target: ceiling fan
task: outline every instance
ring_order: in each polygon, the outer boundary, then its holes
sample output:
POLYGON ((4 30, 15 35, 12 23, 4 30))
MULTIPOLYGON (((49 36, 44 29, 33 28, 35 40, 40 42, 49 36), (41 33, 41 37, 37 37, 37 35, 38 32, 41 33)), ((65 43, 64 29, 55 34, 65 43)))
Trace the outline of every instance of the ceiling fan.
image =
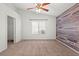
POLYGON ((27 8, 27 10, 35 9, 39 10, 37 11, 43 10, 47 12, 50 11, 47 9, 49 8, 45 6, 49 6, 47 5, 51 3, 35 3, 36 6, 32 8, 27 8))

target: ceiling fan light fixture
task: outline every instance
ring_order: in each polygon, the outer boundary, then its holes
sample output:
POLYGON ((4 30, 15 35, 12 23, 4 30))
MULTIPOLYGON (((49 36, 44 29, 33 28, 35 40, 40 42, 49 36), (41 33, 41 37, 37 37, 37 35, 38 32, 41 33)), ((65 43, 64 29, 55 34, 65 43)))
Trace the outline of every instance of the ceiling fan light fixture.
POLYGON ((35 7, 26 9, 28 10, 33 9, 35 8, 37 12, 40 12, 42 10, 48 12, 49 11, 48 8, 48 4, 51 4, 49 3, 34 3, 35 7))
POLYGON ((41 9, 35 9, 37 10, 35 11, 40 13, 41 11, 41 9))

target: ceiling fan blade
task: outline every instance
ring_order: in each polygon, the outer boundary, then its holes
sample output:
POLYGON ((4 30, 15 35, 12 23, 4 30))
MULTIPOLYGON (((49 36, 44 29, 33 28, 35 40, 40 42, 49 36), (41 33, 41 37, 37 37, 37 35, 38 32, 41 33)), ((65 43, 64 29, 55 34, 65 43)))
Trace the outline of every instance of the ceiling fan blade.
POLYGON ((42 6, 46 6, 47 5, 51 3, 43 3, 42 6))
POLYGON ((35 8, 27 8, 27 10, 33 9, 35 8))
POLYGON ((44 8, 40 8, 43 10, 48 12, 49 10, 44 8))

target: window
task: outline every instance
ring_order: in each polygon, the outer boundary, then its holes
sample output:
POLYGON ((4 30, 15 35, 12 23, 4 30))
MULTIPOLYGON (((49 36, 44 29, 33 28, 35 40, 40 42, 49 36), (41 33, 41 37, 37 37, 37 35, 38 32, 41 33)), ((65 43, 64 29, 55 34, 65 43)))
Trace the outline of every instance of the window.
POLYGON ((42 20, 44 21, 32 21, 32 34, 45 34, 46 28, 46 21, 42 20))

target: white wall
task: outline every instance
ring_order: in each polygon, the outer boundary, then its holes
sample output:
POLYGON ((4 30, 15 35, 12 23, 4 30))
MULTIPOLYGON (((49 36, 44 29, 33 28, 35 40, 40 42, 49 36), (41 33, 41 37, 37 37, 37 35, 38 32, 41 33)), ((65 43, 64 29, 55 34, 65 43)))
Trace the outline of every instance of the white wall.
POLYGON ((22 22, 21 20, 22 24, 22 38, 25 39, 56 39, 56 17, 45 15, 41 14, 37 14, 34 12, 29 12, 31 11, 25 12, 21 11, 23 12, 20 12, 20 13, 22 17, 22 22), (48 19, 46 30, 46 34, 42 34, 36 35, 32 34, 32 30, 31 23, 29 20, 31 19, 48 19))
POLYGON ((8 15, 13 17, 16 18, 16 35, 15 33, 16 37, 16 42, 20 41, 21 39, 21 24, 20 17, 16 12, 5 5, 4 4, 0 4, 0 52, 6 49, 7 47, 7 17, 8 15))

